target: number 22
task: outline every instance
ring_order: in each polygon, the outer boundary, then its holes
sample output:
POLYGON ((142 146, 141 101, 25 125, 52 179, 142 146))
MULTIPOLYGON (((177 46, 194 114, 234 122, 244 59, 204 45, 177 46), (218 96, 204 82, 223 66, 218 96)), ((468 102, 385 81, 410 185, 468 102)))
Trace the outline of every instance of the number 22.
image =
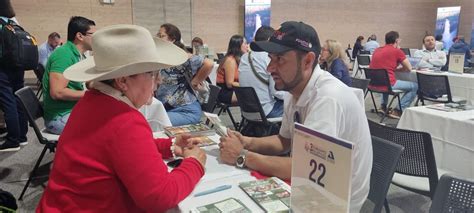
POLYGON ((309 175, 309 179, 314 182, 321 186, 321 187, 325 187, 324 183, 321 182, 322 179, 325 175, 326 169, 324 164, 320 163, 318 167, 318 165, 317 162, 313 159, 311 159, 310 164, 313 168, 309 175), (317 178, 317 182, 313 177, 313 176, 316 171, 317 170, 321 171, 321 175, 317 178))

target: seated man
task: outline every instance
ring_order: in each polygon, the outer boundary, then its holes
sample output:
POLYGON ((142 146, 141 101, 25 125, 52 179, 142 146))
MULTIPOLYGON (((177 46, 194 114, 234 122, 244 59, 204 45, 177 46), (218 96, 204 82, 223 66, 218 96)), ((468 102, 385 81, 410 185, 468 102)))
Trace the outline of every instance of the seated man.
POLYGON ((372 34, 368 39, 367 43, 364 46, 364 50, 370 51, 371 54, 373 54, 374 50, 380 46, 378 42, 377 43, 377 38, 375 34, 372 34))
POLYGON ((96 31, 95 22, 83 17, 75 16, 70 19, 68 26, 68 40, 65 44, 54 51, 48 59, 43 77, 44 105, 44 112, 45 126, 48 131, 55 134, 61 134, 62 131, 69 117, 71 111, 76 103, 84 94, 83 84, 79 82, 68 81, 62 74, 67 68, 85 58, 83 54, 88 50, 92 50, 92 34, 96 31))
POLYGON ((48 40, 42 44, 38 47, 39 57, 39 64, 40 64, 44 67, 46 67, 47 60, 48 58, 55 49, 60 45, 61 41, 60 36, 57 32, 53 32, 48 36, 48 40))
POLYGON ((293 136, 294 121, 296 117, 298 122, 325 134, 351 141, 355 144, 356 148, 352 159, 354 163, 352 174, 351 199, 350 204, 351 212, 358 212, 368 195, 371 169, 372 165, 372 150, 371 139, 365 111, 352 90, 329 73, 319 68, 318 59, 321 49, 320 41, 314 28, 301 22, 290 21, 282 24, 280 29, 276 31, 269 41, 259 41, 251 44, 251 48, 255 51, 267 51, 271 60, 267 69, 271 74, 275 82, 275 89, 290 92, 286 100, 282 124, 279 135, 257 138, 247 137, 232 131, 228 131, 228 137, 221 137, 220 150, 220 157, 226 163, 255 170, 269 176, 274 176, 284 179, 291 179, 291 158, 278 156, 291 151, 291 140, 293 136), (238 158, 241 163, 237 163, 238 158))
MULTIPOLYGON (((395 31, 391 31, 385 34, 385 46, 376 49, 373 54, 371 62, 369 66, 370 69, 385 69, 388 73, 390 79, 390 83, 393 89, 405 91, 405 93, 401 99, 401 105, 402 109, 394 109, 388 116, 392 118, 400 118, 402 112, 405 108, 409 107, 415 98, 417 94, 418 87, 417 83, 406 81, 397 80, 395 77, 395 71, 411 71, 412 68, 410 63, 403 51, 400 48, 399 44, 401 40, 399 38, 399 33, 395 31), (396 68, 400 65, 398 64, 402 64, 400 68, 396 68)), ((388 95, 384 94, 382 98, 381 109, 385 111, 388 100, 388 95)))
MULTIPOLYGON (((275 84, 269 72, 266 71, 268 65, 270 61, 267 53, 263 52, 250 52, 243 54, 240 60, 239 69, 240 87, 253 87, 261 103, 264 112, 267 118, 283 117, 283 100, 287 92, 281 91, 276 91, 274 86, 275 84), (251 58, 252 63, 249 62, 251 58)), ((268 26, 262 26, 256 32, 254 40, 257 41, 267 41, 273 33, 274 29, 268 26)))
POLYGON ((424 50, 417 50, 414 55, 415 58, 421 58, 421 60, 419 64, 418 65, 419 68, 427 68, 440 70, 446 63, 447 59, 446 58, 446 53, 443 51, 435 49, 436 45, 435 37, 431 34, 427 34, 423 39, 423 44, 425 48, 424 50))
POLYGON ((465 41, 463 36, 459 36, 454 39, 454 44, 450 47, 449 52, 449 54, 454 53, 461 53, 465 54, 464 65, 464 67, 468 67, 470 66, 471 58, 471 54, 469 46, 465 41))

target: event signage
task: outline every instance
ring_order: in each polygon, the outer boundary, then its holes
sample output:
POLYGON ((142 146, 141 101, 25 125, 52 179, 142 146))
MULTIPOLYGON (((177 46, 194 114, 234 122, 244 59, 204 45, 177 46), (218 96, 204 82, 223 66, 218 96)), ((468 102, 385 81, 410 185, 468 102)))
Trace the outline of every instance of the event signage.
POLYGON ((343 140, 328 136, 297 123, 295 125, 292 146, 292 163, 291 206, 292 211, 297 212, 311 212, 316 209, 320 212, 348 212, 350 203, 352 166, 353 144, 343 140))
POLYGON ((245 0, 244 31, 245 39, 249 44, 253 39, 257 30, 262 26, 270 26, 271 6, 271 0, 245 0))

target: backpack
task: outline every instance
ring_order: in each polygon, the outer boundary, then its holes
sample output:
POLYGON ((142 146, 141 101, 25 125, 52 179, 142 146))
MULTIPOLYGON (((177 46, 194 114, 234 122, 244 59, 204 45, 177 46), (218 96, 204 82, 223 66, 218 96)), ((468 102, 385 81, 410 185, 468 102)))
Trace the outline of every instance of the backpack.
POLYGON ((16 211, 18 207, 16 201, 16 200, 13 195, 9 192, 0 189, 0 212, 4 213, 5 212, 7 213, 14 212, 16 211))
POLYGON ((8 19, 8 23, 1 19, 0 20, 0 64, 6 66, 15 68, 19 68, 23 70, 33 70, 37 68, 38 64, 38 48, 37 44, 36 39, 27 32, 20 26, 13 21, 8 19))

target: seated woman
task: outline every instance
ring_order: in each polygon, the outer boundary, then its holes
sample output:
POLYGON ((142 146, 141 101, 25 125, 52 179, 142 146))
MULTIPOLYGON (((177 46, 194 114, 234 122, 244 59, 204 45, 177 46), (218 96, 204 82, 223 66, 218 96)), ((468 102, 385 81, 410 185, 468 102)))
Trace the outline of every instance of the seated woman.
MULTIPOLYGON (((198 55, 193 55, 188 53, 188 60, 180 65, 161 70, 162 80, 161 86, 155 94, 156 98, 163 103, 173 126, 178 126, 182 125, 199 123, 201 118, 202 111, 199 103, 193 90, 199 90, 202 83, 209 75, 212 70, 213 62, 210 60, 198 55)), ((181 34, 179 29, 173 25, 168 23, 161 26, 157 36, 162 39, 173 43, 177 46, 185 50, 185 46, 181 42, 181 34)))
POLYGON ((222 62, 219 66, 217 70, 217 77, 216 81, 217 85, 221 87, 220 92, 218 96, 218 100, 223 103, 230 104, 237 104, 237 98, 233 90, 233 87, 238 87, 239 85, 238 80, 239 82, 238 73, 239 75, 238 66, 240 62, 240 58, 244 53, 248 52, 248 45, 245 40, 243 36, 239 35, 233 35, 229 41, 227 52, 222 62))
POLYGON ((74 107, 59 140, 54 163, 48 184, 37 208, 37 212, 163 212, 174 207, 189 195, 204 174, 204 167, 206 160, 205 152, 193 144, 188 135, 175 138, 154 139, 150 128, 142 114, 137 110, 151 99, 160 80, 159 69, 181 64, 188 59, 186 53, 171 43, 158 39, 154 41, 149 31, 142 27, 131 25, 115 25, 100 29, 93 36, 94 56, 69 67, 64 73, 65 78, 78 82, 91 81, 90 88, 74 107), (174 155, 185 157, 180 166, 169 172, 162 158, 169 158, 174 155))
POLYGON ((321 68, 330 72, 334 76, 340 80, 348 86, 351 86, 352 80, 349 74, 348 69, 343 59, 344 57, 344 51, 341 45, 338 41, 332 40, 326 40, 323 46, 321 53, 320 60, 321 68))

